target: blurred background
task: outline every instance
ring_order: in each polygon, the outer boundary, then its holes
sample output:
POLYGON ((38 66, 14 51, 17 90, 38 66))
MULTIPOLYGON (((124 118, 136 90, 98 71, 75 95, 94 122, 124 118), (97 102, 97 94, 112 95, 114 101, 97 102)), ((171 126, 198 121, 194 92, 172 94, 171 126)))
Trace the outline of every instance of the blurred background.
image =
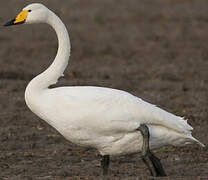
MULTIPOLYGON (((1 0, 0 21, 2 25, 13 18, 27 5, 33 2, 41 2, 56 13, 63 21, 69 30, 72 48, 69 66, 65 72, 65 77, 61 78, 57 86, 70 85, 89 85, 102 86, 120 89, 127 91, 172 113, 185 117, 194 128, 193 135, 205 144, 208 138, 208 112, 208 12, 208 1, 204 0, 159 0, 155 1, 149 0, 133 0, 129 1, 123 0, 107 0, 103 1, 91 0, 41 0, 37 1, 21 0, 1 0)), ((57 41, 55 33, 52 28, 44 24, 35 24, 33 25, 22 25, 5 28, 0 27, 0 141, 0 179, 52 179, 87 178, 96 179, 101 173, 99 158, 95 150, 76 146, 66 141, 58 132, 34 115, 26 106, 24 99, 24 90, 31 79, 44 70, 53 62, 57 49, 57 41)), ((189 179, 200 177, 208 177, 208 152, 207 147, 202 149, 195 144, 181 148, 167 147, 156 151, 157 156, 159 156, 169 176, 176 178, 189 179)), ((139 154, 113 158, 110 170, 110 179, 119 178, 135 179, 135 177, 147 178, 149 173, 142 161, 139 154)))

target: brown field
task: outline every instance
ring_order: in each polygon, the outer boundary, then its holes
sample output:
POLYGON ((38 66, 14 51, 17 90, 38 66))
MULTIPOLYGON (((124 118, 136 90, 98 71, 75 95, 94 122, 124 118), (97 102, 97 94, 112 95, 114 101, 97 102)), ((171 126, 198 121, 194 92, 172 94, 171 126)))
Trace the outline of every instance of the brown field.
MULTIPOLYGON (((65 77, 59 80, 58 85, 92 85, 110 87, 125 90, 172 113, 186 117, 194 128, 193 135, 207 145, 208 133, 208 19, 208 1, 202 0, 139 0, 128 1, 124 0, 107 0, 103 1, 93 0, 38 0, 58 14, 69 29, 72 46, 70 64, 65 73, 65 77)), ((57 47, 57 41, 54 31, 47 25, 37 25, 29 25, 15 26, 7 28, 0 26, 0 152, 0 180, 24 180, 101 179, 100 158, 96 150, 77 146, 67 141, 55 130, 32 113, 26 106, 24 99, 24 92, 27 85, 30 80, 49 66, 55 56, 57 47)), ((191 145, 181 148, 165 147, 154 152, 160 158, 170 179, 206 179, 208 175, 208 151, 207 146, 203 149, 196 145, 191 145)), ((115 157, 111 159, 109 179, 149 179, 150 175, 139 154, 129 156, 115 157)), ((2 0, 0 8, 0 21, 2 25, 12 18, 26 5, 32 2, 28 0, 2 0)))

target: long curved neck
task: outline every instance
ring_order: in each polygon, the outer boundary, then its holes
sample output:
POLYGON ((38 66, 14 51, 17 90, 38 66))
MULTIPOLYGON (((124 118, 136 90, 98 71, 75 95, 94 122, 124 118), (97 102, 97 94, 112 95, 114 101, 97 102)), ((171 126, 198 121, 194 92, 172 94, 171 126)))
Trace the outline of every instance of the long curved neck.
POLYGON ((49 86, 54 84, 57 83, 59 77, 63 75, 64 71, 68 64, 70 53, 70 41, 67 30, 65 26, 58 16, 57 16, 51 11, 50 10, 46 24, 47 23, 53 27, 57 35, 58 39, 58 49, 57 54, 53 62, 44 72, 40 74, 31 81, 28 85, 27 89, 40 90, 48 88, 49 86))

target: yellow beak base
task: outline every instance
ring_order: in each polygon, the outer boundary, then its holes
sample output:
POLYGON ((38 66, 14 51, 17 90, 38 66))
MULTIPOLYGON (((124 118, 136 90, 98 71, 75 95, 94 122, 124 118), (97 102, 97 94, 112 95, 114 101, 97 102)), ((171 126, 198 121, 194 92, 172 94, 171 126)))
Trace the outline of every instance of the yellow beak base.
POLYGON ((14 24, 25 22, 26 19, 28 15, 28 11, 27 10, 23 10, 25 11, 20 12, 17 16, 14 22, 14 24))
POLYGON ((22 24, 25 22, 28 15, 28 10, 23 10, 25 11, 22 11, 18 14, 16 18, 6 23, 4 26, 9 26, 13 25, 22 24))

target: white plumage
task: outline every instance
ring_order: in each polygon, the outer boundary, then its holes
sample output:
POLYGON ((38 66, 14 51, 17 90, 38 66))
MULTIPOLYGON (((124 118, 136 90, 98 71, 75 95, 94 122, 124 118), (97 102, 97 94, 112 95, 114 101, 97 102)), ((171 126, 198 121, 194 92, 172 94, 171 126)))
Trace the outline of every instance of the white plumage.
POLYGON ((137 129, 141 124, 145 124, 149 127, 150 137, 150 148, 155 149, 165 145, 181 146, 190 143, 195 142, 203 146, 205 146, 197 140, 191 135, 192 127, 183 118, 176 116, 153 105, 146 102, 141 99, 123 91, 109 88, 85 86, 62 87, 49 89, 49 86, 57 82, 58 78, 62 75, 68 63, 70 52, 70 43, 67 31, 61 20, 51 11, 41 4, 31 4, 22 10, 31 10, 27 17, 25 23, 38 23, 40 22, 47 23, 53 27, 57 33, 59 45, 58 51, 55 60, 49 68, 32 80, 26 88, 25 97, 26 102, 31 111, 37 115, 59 131, 65 138, 74 143, 83 146, 95 147, 102 155, 116 155, 133 153, 141 151, 143 141, 141 133, 137 129))
POLYGON ((32 111, 59 131, 65 138, 74 143, 85 146, 89 146, 97 148, 102 155, 115 155, 139 152, 142 146, 142 138, 141 133, 135 130, 142 124, 144 123, 149 126, 150 134, 150 148, 155 149, 165 145, 170 145, 181 146, 194 141, 198 142, 191 134, 192 127, 182 118, 174 115, 163 110, 136 97, 126 92, 114 89, 95 87, 81 87, 63 87, 45 90, 40 94, 34 95, 28 94, 28 87, 26 93, 26 100, 27 104, 32 111))

